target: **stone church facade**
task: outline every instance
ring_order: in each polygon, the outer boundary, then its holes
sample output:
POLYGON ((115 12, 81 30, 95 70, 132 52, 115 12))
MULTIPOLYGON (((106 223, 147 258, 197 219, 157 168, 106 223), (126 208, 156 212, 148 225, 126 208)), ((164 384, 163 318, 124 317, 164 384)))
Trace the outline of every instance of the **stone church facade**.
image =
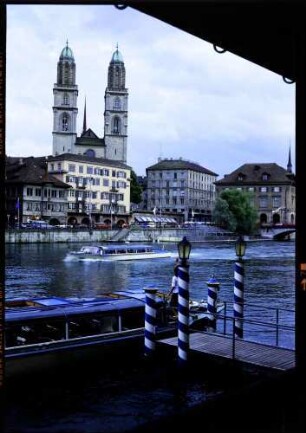
POLYGON ((76 65, 74 55, 67 41, 66 46, 62 49, 57 66, 57 79, 53 89, 54 100, 53 111, 53 156, 69 153, 107 159, 123 163, 127 163, 127 139, 128 117, 128 91, 125 86, 126 74, 123 58, 117 47, 112 56, 108 69, 108 75, 107 86, 105 91, 104 130, 104 137, 100 138, 89 128, 87 128, 86 109, 86 100, 85 103, 83 121, 83 129, 81 135, 77 137, 78 95, 78 87, 76 83, 76 65))

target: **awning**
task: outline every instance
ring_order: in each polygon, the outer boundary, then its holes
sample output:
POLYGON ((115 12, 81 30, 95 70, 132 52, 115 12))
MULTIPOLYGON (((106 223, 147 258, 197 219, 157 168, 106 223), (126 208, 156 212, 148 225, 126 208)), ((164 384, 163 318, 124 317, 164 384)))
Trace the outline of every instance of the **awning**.
POLYGON ((164 223, 162 224, 168 223, 177 224, 177 222, 174 218, 158 216, 135 216, 135 220, 138 222, 147 222, 160 223, 164 223))

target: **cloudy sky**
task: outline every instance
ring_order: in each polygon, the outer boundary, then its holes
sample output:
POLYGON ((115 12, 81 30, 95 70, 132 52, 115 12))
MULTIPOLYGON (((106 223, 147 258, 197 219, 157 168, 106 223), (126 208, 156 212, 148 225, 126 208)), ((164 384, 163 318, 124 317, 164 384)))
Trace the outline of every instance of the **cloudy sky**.
POLYGON ((77 132, 81 134, 85 95, 87 102, 87 124, 100 138, 104 135, 104 94, 107 83, 108 66, 117 43, 124 59, 126 70, 126 85, 129 90, 128 162, 139 175, 144 175, 146 167, 156 163, 158 158, 182 158, 196 162, 218 174, 220 178, 247 162, 274 162, 286 168, 290 144, 294 166, 295 118, 295 85, 284 84, 282 77, 229 53, 217 54, 211 44, 130 8, 120 11, 113 6, 23 5, 8 5, 7 27, 6 154, 10 156, 39 156, 52 154, 53 98, 53 86, 56 80, 57 62, 67 39, 73 51, 77 67, 76 80, 79 89, 78 106, 79 110, 77 132))

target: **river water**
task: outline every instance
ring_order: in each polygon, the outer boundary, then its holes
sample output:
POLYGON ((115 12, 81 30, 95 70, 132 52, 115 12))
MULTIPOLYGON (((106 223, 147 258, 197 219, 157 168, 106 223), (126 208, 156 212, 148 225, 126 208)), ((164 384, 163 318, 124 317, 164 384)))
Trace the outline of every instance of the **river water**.
MULTIPOLYGON (((98 262, 90 261, 74 262, 65 260, 67 252, 72 249, 79 249, 81 245, 75 244, 6 244, 6 298, 42 296, 94 296, 117 290, 143 288, 148 285, 167 291, 170 287, 174 263, 177 256, 176 244, 157 245, 171 251, 172 258, 148 260, 119 262, 98 262)), ((244 283, 245 289, 245 317, 256 321, 260 318, 269 321, 274 320, 278 312, 278 320, 287 325, 294 325, 295 290, 294 286, 295 264, 295 243, 291 241, 284 242, 268 241, 249 241, 244 259, 245 275, 244 283)), ((190 298, 195 299, 207 299, 207 282, 213 275, 220 283, 219 297, 228 303, 226 313, 231 316, 233 296, 235 252, 233 242, 211 242, 213 243, 193 244, 190 259, 190 298)), ((271 328, 246 325, 246 337, 273 344, 275 340, 275 333, 271 328)), ((291 348, 295 345, 292 331, 278 341, 280 345, 291 348)), ((227 327, 232 325, 228 320, 227 327)))
MULTIPOLYGON (((190 376, 182 391, 178 385, 179 377, 172 366, 162 365, 148 371, 146 366, 126 365, 130 354, 123 354, 112 369, 106 371, 104 366, 94 369, 82 369, 71 379, 44 378, 42 382, 8 389, 4 432, 41 433, 100 432, 109 433, 128 432, 147 423, 151 424, 163 416, 174 414, 216 397, 232 387, 237 387, 237 378, 225 372, 216 374, 203 368, 197 369, 197 377, 190 376), (199 371, 203 373, 203 377, 199 377, 199 371)), ((176 244, 165 244, 165 248, 171 250, 172 258, 125 262, 71 262, 64 260, 69 249, 78 249, 82 245, 50 244, 7 244, 6 249, 6 299, 24 296, 96 296, 113 290, 141 288, 151 284, 162 290, 169 290, 175 259, 177 255, 176 244)), ((279 320, 294 325, 294 315, 289 310, 294 310, 295 300, 294 278, 295 272, 295 242, 249 241, 244 261, 245 267, 245 303, 259 306, 257 308, 245 307, 245 316, 255 321, 274 318, 275 308, 279 308, 279 320)), ((231 315, 233 296, 235 253, 233 242, 193 244, 190 259, 190 296, 194 299, 205 299, 207 295, 207 281, 213 274, 220 282, 220 298, 228 302, 227 313, 231 315)), ((273 344, 275 340, 275 331, 248 323, 245 327, 245 338, 273 344)), ((294 348, 294 333, 279 336, 279 345, 294 348)), ((224 323, 220 322, 218 328, 223 329, 224 323)), ((241 376, 242 382, 250 379, 241 376)))

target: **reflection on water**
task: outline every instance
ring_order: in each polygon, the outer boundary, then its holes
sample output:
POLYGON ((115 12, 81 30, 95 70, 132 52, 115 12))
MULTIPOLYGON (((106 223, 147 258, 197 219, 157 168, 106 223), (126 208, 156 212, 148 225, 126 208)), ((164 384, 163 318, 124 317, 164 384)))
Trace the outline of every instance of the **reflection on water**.
MULTIPOLYGON (((63 244, 29 244, 21 245, 7 244, 6 249, 6 297, 14 297, 23 295, 34 296, 38 295, 81 296, 99 294, 104 292, 129 288, 140 288, 150 284, 162 289, 169 289, 175 257, 177 256, 176 245, 172 244, 164 246, 173 253, 173 258, 123 262, 68 262, 64 260, 68 251, 79 247, 63 244)), ((286 299, 286 306, 294 307, 294 242, 275 242, 267 241, 265 242, 249 242, 245 258, 245 282, 246 292, 246 301, 273 300, 277 306, 284 306, 283 300, 286 299)), ((207 297, 207 287, 206 283, 213 273, 220 282, 223 299, 232 299, 233 271, 235 256, 233 242, 209 243, 193 245, 190 260, 190 290, 192 297, 207 297)))

